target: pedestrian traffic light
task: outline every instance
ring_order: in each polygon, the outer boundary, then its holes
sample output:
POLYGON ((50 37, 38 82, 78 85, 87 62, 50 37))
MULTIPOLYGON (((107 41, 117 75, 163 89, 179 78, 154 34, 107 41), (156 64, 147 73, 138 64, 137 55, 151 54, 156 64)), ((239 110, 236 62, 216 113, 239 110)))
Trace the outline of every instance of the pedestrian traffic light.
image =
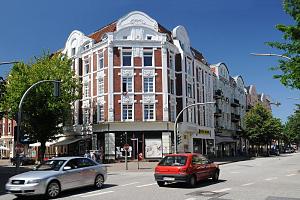
POLYGON ((182 137, 179 135, 177 135, 177 144, 181 144, 182 140, 182 137))

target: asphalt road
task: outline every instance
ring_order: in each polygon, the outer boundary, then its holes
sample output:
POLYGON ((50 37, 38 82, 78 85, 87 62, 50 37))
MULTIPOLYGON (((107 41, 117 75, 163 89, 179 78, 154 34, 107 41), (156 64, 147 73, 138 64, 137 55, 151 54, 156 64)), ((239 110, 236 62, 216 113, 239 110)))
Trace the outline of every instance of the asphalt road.
MULTIPOLYGON (((164 187, 158 187, 153 177, 153 172, 116 172, 110 173, 104 188, 100 190, 95 190, 91 187, 63 192, 59 199, 67 199, 71 200, 82 199, 92 200, 96 199, 115 200, 119 199, 124 200, 156 200, 160 199, 185 200, 204 200, 209 199, 228 200, 232 199, 237 200, 300 200, 300 153, 282 155, 279 157, 257 158, 253 160, 244 161, 232 163, 220 166, 221 169, 220 180, 217 184, 210 180, 200 182, 196 188, 188 188, 181 184, 171 184, 164 187)), ((1 195, 0 199, 7 200, 18 199, 11 194, 1 195)), ((43 196, 29 199, 43 199, 43 196)))

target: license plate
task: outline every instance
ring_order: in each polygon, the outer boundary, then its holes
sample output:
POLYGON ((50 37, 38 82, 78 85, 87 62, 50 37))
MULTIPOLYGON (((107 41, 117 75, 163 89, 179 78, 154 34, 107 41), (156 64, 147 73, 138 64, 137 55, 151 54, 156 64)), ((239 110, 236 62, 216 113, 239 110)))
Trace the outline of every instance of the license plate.
POLYGON ((163 180, 168 181, 174 181, 176 179, 172 177, 164 177, 163 180))

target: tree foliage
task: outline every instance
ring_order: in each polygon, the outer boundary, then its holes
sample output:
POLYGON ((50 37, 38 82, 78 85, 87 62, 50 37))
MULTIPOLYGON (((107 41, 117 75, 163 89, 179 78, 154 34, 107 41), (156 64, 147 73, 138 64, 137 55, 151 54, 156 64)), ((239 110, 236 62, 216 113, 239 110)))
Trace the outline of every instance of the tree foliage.
POLYGON ((247 139, 249 139, 252 144, 269 144, 272 139, 279 139, 280 135, 281 137, 282 127, 281 120, 273 117, 271 112, 264 107, 263 105, 259 104, 257 104, 246 113, 244 120, 246 127, 246 129, 244 135, 247 139))
POLYGON ((267 44, 272 47, 284 51, 284 55, 292 59, 279 60, 279 65, 270 69, 281 71, 281 74, 274 75, 274 78, 280 79, 281 83, 286 86, 291 88, 300 89, 300 0, 284 0, 284 4, 283 4, 285 12, 291 16, 295 21, 295 25, 287 25, 279 24, 275 27, 283 33, 283 37, 285 42, 268 42, 267 44))
POLYGON ((12 119, 18 111, 18 105, 23 95, 28 88, 35 83, 41 80, 60 80, 62 81, 60 85, 61 94, 58 98, 53 95, 54 84, 51 82, 46 82, 39 84, 30 91, 23 101, 21 127, 22 131, 27 133, 33 141, 37 141, 41 142, 41 155, 44 155, 46 141, 53 139, 55 135, 62 133, 62 125, 70 114, 71 107, 70 103, 79 98, 80 84, 74 73, 71 69, 71 60, 60 54, 51 55, 45 54, 39 58, 35 58, 30 64, 18 63, 14 65, 7 79, 7 83, 5 87, 6 92, 1 103, 1 109, 7 111, 12 119))
POLYGON ((284 136, 285 136, 284 139, 287 144, 294 143, 299 143, 300 141, 300 107, 298 104, 297 109, 294 114, 288 117, 288 120, 286 124, 285 123, 284 136))

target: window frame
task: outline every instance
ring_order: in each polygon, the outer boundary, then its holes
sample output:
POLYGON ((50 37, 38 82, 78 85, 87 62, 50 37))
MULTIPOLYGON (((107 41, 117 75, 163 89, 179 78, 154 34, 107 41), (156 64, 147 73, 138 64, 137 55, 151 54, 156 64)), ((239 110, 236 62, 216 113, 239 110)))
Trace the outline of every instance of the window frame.
POLYGON ((149 104, 144 104, 143 107, 143 120, 146 121, 154 121, 155 119, 155 104, 151 104, 151 103, 149 104), (146 106, 148 107, 146 110, 146 106), (151 115, 152 113, 152 117, 151 119, 151 115), (152 108, 149 107, 152 106, 152 108), (147 116, 145 115, 147 114, 147 116), (147 110, 147 113, 146 112, 147 110))
POLYGON ((154 55, 153 54, 153 49, 149 50, 151 49, 147 50, 143 50, 143 67, 153 67, 153 62, 154 64, 153 59, 154 55), (151 65, 145 64, 147 60, 150 61, 151 61, 151 65), (148 58, 150 57, 151 59, 148 58), (151 56, 150 54, 151 52, 151 56))
POLYGON ((133 61, 132 50, 130 49, 123 49, 122 52, 122 66, 125 67, 131 67, 133 63, 133 61), (130 60, 130 65, 124 65, 124 58, 127 58, 125 57, 130 57, 130 59, 128 61, 130 60), (130 56, 129 54, 130 52, 130 56))
POLYGON ((133 104, 122 104, 122 121, 133 121, 134 119, 134 108, 133 104), (131 119, 130 116, 130 111, 131 113, 131 119), (126 115, 126 118, 123 117, 126 115), (126 109, 126 113, 124 112, 126 109), (132 108, 129 108, 130 107, 132 108))
POLYGON ((154 91, 154 77, 143 77, 143 92, 146 93, 153 93, 154 91), (152 81, 149 80, 152 79, 152 81))

